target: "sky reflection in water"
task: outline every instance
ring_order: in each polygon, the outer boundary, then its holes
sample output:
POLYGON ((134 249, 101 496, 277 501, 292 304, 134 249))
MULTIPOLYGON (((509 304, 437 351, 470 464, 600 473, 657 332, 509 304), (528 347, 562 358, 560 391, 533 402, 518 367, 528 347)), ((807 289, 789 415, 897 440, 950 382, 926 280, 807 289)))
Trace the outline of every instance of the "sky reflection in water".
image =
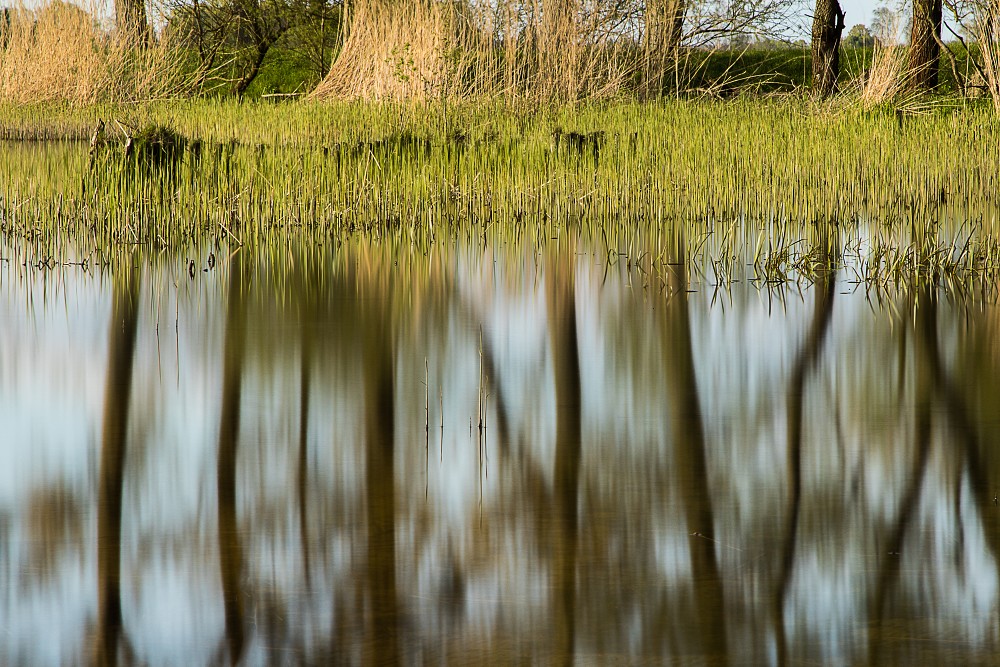
POLYGON ((991 663, 997 659, 998 551, 997 309, 915 289, 877 305, 847 282, 767 291, 740 282, 722 296, 674 270, 657 279, 581 252, 528 258, 460 251, 418 270, 347 250, 312 262, 319 274, 276 268, 240 253, 189 279, 186 264, 148 266, 111 278, 71 268, 0 276, 0 307, 5 324, 0 354, 0 548, 2 663, 63 665, 90 660, 127 664, 420 663, 650 663, 704 659, 716 664, 991 663))

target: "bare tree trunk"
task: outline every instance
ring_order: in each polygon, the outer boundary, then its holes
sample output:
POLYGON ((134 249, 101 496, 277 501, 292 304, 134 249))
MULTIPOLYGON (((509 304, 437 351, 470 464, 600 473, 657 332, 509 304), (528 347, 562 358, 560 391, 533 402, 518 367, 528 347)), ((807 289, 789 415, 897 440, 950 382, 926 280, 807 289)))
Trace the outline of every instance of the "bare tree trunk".
POLYGON ((823 99, 837 91, 839 74, 839 49, 842 33, 845 27, 845 16, 837 0, 817 0, 813 19, 811 52, 812 60, 812 80, 813 88, 823 99))
POLYGON ((145 5, 143 0, 115 0, 114 5, 116 20, 116 28, 128 39, 138 42, 145 42, 148 37, 148 26, 145 5))
POLYGON ((94 663, 99 667, 116 664, 122 621, 120 583, 122 497, 126 454, 127 432, 135 343, 137 335, 138 281, 132 269, 126 269, 123 276, 116 277, 113 301, 105 392, 98 498, 98 631, 94 663))
POLYGON ((242 5, 241 18, 246 27, 253 49, 250 59, 243 71, 241 76, 234 85, 233 92, 240 99, 259 74, 262 65, 269 51, 274 45, 290 27, 287 18, 279 11, 276 18, 268 15, 271 10, 262 6, 260 0, 248 0, 242 5))
POLYGON ((908 61, 908 68, 910 76, 910 89, 915 90, 929 90, 937 86, 940 54, 940 39, 942 27, 942 0, 914 0, 908 61))
POLYGON ((646 7, 646 28, 643 47, 643 95, 648 98, 654 98, 662 95, 668 83, 667 77, 671 70, 671 64, 676 72, 678 56, 678 48, 681 42, 685 13, 687 8, 685 0, 648 0, 646 7))

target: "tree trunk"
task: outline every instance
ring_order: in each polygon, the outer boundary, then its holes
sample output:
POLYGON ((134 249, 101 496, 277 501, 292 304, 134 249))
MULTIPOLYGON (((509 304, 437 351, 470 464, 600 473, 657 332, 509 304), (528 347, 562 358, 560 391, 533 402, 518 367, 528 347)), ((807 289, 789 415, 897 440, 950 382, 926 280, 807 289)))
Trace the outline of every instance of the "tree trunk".
POLYGON ((908 63, 911 90, 928 90, 937 87, 940 53, 939 41, 942 28, 942 0, 913 0, 913 15, 908 63))
POLYGON ((686 0, 650 0, 646 6, 646 30, 643 47, 643 66, 644 70, 643 93, 648 98, 660 96, 664 91, 671 65, 677 65, 677 50, 680 45, 686 8, 686 0))
POLYGON ((839 46, 845 25, 844 20, 845 16, 837 0, 817 0, 812 29, 812 83, 815 91, 824 98, 837 91, 839 72, 839 46))
POLYGON ((114 5, 116 20, 116 26, 119 32, 125 35, 127 39, 137 42, 144 42, 148 35, 148 26, 145 5, 143 0, 115 0, 114 5))

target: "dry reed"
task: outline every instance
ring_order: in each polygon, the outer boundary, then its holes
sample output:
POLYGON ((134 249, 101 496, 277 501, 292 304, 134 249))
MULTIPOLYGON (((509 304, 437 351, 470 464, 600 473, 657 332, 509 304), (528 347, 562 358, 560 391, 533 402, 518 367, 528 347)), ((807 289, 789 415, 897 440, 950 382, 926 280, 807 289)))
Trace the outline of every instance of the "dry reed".
POLYGON ((0 45, 0 101, 18 104, 61 102, 83 105, 105 102, 127 103, 176 96, 184 86, 181 62, 170 38, 153 39, 146 46, 136 48, 143 41, 135 36, 107 29, 96 18, 97 12, 90 12, 70 3, 55 0, 32 10, 21 4, 10 11, 10 21, 0 45))
POLYGON ((544 10, 538 0, 525 3, 504 2, 493 4, 437 3, 415 0, 388 5, 381 0, 363 0, 352 7, 347 19, 348 29, 344 47, 328 75, 312 94, 313 98, 423 100, 450 97, 486 97, 515 96, 549 102, 613 96, 625 90, 640 64, 640 52, 634 41, 620 33, 622 16, 597 4, 580 3, 575 0, 552 0, 544 10))

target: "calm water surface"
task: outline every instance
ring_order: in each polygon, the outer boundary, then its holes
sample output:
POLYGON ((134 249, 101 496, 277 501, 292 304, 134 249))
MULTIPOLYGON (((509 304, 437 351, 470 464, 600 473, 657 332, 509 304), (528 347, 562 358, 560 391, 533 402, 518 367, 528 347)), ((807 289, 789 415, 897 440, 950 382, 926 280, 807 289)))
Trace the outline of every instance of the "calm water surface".
POLYGON ((743 281, 721 291, 673 266, 656 275, 582 252, 531 256, 474 249, 411 265, 360 252, 317 252, 295 262, 216 250, 188 260, 145 262, 113 274, 93 268, 0 266, 0 583, 0 663, 13 665, 118 664, 183 665, 238 664, 995 664, 1000 657, 1000 419, 1000 312, 991 301, 917 288, 876 296, 839 275, 809 286, 765 289, 743 281))

